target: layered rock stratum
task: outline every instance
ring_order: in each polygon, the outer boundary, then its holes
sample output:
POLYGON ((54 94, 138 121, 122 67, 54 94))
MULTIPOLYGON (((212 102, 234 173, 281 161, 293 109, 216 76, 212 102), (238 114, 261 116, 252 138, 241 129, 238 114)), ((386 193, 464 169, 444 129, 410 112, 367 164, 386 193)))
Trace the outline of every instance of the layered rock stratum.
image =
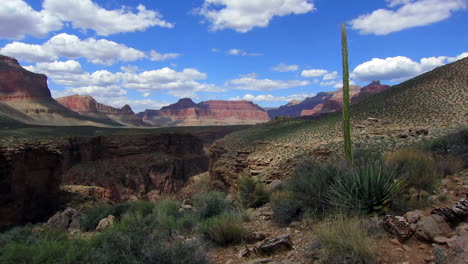
POLYGON ((43 125, 90 125, 103 126, 104 124, 99 121, 92 118, 82 116, 66 108, 53 99, 47 84, 47 76, 31 72, 23 68, 16 59, 9 57, 0 55, 0 121, 4 121, 7 123, 20 123, 43 125))
POLYGON ((81 115, 104 120, 110 121, 114 121, 124 125, 135 126, 144 126, 146 125, 141 118, 136 117, 133 111, 129 105, 126 105, 119 109, 108 105, 102 104, 96 101, 92 96, 86 95, 73 95, 69 96, 63 97, 56 99, 60 104, 69 109, 81 115))
MULTIPOLYGON (((329 113, 339 111, 342 109, 342 89, 338 89, 337 91, 329 92, 320 92, 315 96, 306 98, 302 103, 295 100, 285 105, 275 109, 268 110, 269 117, 273 119, 280 116, 292 117, 307 116, 311 116, 329 113)), ((373 95, 381 92, 391 87, 390 86, 381 84, 380 81, 375 81, 364 87, 356 86, 357 85, 350 86, 350 96, 352 104, 363 100, 373 95)))
POLYGON ((256 104, 248 101, 229 101, 215 100, 202 102, 197 104, 188 98, 183 98, 176 103, 162 108, 159 110, 147 110, 136 115, 148 123, 159 126, 190 126, 213 125, 242 125, 262 123, 269 120, 267 112, 256 104))

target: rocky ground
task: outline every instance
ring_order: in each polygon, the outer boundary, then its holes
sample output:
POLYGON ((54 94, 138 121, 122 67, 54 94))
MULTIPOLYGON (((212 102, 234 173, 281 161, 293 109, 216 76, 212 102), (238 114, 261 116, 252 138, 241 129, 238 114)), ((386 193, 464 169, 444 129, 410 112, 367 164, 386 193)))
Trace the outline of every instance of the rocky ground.
MULTIPOLYGON (((468 169, 461 173, 454 176, 450 176, 443 180, 440 192, 448 197, 443 201, 437 200, 432 207, 406 213, 403 217, 394 216, 385 218, 381 216, 378 221, 382 227, 386 226, 387 233, 382 229, 383 238, 379 242, 380 253, 380 263, 422 264, 429 263, 442 263, 461 264, 468 263, 468 201, 468 169)), ((310 263, 310 245, 314 238, 314 222, 310 220, 304 220, 300 222, 293 222, 289 227, 278 227, 271 219, 272 211, 267 205, 249 213, 250 221, 246 223, 246 227, 250 232, 246 244, 223 248, 215 248, 208 252, 213 261, 218 264, 232 264, 243 263, 247 264, 266 263, 274 264, 310 263), (272 246, 268 251, 262 250, 265 245, 272 246)))

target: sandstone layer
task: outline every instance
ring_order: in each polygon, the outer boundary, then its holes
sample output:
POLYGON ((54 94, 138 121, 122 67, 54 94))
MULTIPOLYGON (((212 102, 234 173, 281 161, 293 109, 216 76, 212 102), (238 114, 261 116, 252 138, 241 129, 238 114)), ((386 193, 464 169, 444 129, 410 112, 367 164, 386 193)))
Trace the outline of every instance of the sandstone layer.
POLYGON ((203 102, 197 104, 188 98, 183 98, 175 104, 164 107, 160 110, 147 110, 136 115, 145 121, 151 124, 159 126, 191 126, 214 125, 238 125, 262 123, 269 120, 267 112, 257 105, 248 101, 229 101, 215 100, 203 102))

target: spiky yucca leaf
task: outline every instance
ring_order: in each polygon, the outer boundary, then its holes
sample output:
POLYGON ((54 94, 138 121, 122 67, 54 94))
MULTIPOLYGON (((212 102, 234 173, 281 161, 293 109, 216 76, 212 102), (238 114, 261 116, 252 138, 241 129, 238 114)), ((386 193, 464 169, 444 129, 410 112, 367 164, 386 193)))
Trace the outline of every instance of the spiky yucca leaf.
POLYGON ((355 168, 347 175, 342 175, 331 188, 331 191, 328 199, 330 203, 339 209, 365 211, 369 213, 387 211, 390 201, 402 190, 403 184, 403 180, 396 178, 397 174, 395 169, 383 167, 379 162, 365 164, 355 168))

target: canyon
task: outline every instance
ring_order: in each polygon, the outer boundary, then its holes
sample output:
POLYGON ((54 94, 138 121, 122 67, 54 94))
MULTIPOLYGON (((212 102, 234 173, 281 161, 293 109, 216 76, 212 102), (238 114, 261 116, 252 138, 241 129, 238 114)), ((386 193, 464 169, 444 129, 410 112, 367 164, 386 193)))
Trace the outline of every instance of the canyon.
POLYGON ((90 137, 75 137, 49 138, 18 141, 3 139, 0 148, 0 229, 17 224, 44 220, 56 211, 62 196, 61 186, 96 186, 110 201, 117 202, 142 199, 147 200, 156 200, 165 194, 173 194, 182 188, 191 176, 208 171, 209 159, 205 149, 214 141, 239 128, 230 129, 213 129, 209 131, 186 133, 138 134, 96 136, 90 137))
MULTIPOLYGON (((292 117, 311 116, 329 113, 339 111, 342 109, 342 89, 331 92, 319 92, 316 96, 307 98, 301 102, 295 100, 285 105, 275 109, 268 110, 269 117, 272 119, 281 116, 292 117)), ((362 87, 355 85, 350 85, 350 96, 352 104, 357 103, 366 99, 375 94, 377 94, 389 88, 389 85, 383 85, 378 81, 374 81, 366 86, 362 87)))
POLYGON ((191 126, 224 125, 242 125, 262 123, 269 121, 268 113, 257 105, 248 101, 232 101, 214 100, 202 102, 196 104, 189 98, 183 98, 176 103, 162 108, 159 110, 147 110, 136 115, 144 120, 143 121, 156 126, 191 126))
POLYGON ((92 96, 86 95, 72 95, 70 96, 61 97, 56 99, 58 103, 59 103, 68 109, 77 113, 81 115, 89 117, 116 123, 116 125, 139 126, 147 126, 140 118, 136 117, 133 111, 129 105, 126 105, 121 108, 116 108, 97 102, 92 96))

